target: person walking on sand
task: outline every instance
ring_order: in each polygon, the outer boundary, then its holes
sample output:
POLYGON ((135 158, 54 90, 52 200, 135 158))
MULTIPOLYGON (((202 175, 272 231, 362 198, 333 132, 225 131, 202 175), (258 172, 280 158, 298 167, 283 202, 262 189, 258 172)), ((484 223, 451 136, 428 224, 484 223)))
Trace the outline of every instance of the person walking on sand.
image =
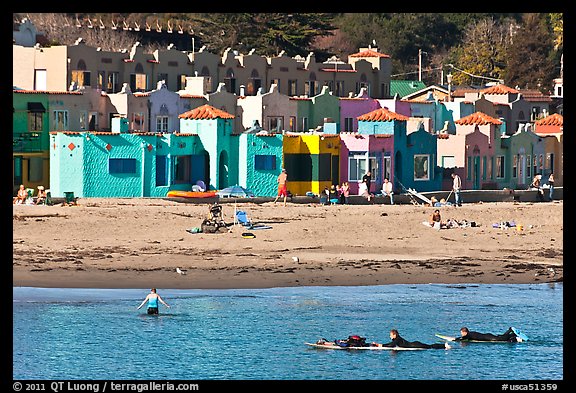
POLYGON ((274 201, 275 205, 277 201, 282 195, 284 199, 284 206, 286 206, 287 196, 287 173, 285 168, 283 168, 281 172, 278 176, 277 178, 278 186, 278 193, 274 201))
POLYGON ((460 191, 461 193, 462 184, 461 179, 459 175, 455 173, 452 173, 453 183, 453 187, 452 187, 455 197, 455 205, 457 206, 461 206, 461 196, 460 191))
POLYGON ((162 303, 166 307, 170 308, 170 306, 161 298, 159 294, 157 294, 156 288, 152 288, 151 291, 137 308, 138 310, 145 305, 144 304, 148 303, 147 310, 147 314, 158 314, 158 302, 162 303))

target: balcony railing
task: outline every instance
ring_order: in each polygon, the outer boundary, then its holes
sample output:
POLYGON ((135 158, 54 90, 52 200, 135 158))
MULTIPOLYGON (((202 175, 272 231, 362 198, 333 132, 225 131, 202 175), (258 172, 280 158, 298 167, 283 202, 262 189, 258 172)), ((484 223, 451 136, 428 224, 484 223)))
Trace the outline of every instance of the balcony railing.
POLYGON ((42 151, 41 138, 41 134, 38 132, 24 132, 18 133, 14 132, 13 135, 13 152, 15 153, 38 152, 42 151))

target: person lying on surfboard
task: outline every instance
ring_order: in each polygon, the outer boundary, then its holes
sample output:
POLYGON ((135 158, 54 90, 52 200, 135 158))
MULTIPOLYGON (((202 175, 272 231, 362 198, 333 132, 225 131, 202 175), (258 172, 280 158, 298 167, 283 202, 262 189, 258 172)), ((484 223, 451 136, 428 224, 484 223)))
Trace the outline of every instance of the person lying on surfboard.
POLYGON ((412 348, 435 349, 447 349, 452 348, 446 343, 442 343, 426 344, 419 341, 414 341, 410 342, 401 337, 396 329, 392 329, 390 332, 390 336, 391 342, 386 344, 372 343, 373 346, 386 347, 393 347, 412 348))
POLYGON ((496 335, 489 333, 482 333, 471 331, 466 327, 462 327, 460 330, 461 336, 455 339, 454 341, 498 341, 517 342, 517 336, 511 327, 504 333, 500 335, 496 335))

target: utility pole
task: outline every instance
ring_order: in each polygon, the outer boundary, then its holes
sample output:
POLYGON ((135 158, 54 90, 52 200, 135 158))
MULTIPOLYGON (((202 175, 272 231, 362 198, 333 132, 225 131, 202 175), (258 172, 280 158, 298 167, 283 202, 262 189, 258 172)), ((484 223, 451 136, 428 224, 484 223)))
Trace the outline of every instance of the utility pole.
POLYGON ((419 81, 422 81, 422 50, 420 49, 419 48, 418 53, 419 70, 418 73, 419 77, 419 81))

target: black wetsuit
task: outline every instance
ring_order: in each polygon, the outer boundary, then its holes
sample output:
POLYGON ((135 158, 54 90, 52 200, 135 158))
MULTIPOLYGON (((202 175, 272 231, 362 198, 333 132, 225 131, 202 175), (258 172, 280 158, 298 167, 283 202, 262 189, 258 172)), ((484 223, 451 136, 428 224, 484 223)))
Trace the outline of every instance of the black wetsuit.
POLYGON ((387 347, 392 347, 413 348, 436 349, 446 349, 445 344, 439 343, 431 344, 427 344, 417 341, 410 342, 401 337, 402 336, 396 335, 398 336, 389 343, 381 345, 387 347))
POLYGON ((482 333, 471 331, 470 330, 466 336, 459 337, 454 340, 457 341, 501 341, 516 342, 516 335, 510 327, 504 334, 500 335, 496 335, 489 333, 482 333))

